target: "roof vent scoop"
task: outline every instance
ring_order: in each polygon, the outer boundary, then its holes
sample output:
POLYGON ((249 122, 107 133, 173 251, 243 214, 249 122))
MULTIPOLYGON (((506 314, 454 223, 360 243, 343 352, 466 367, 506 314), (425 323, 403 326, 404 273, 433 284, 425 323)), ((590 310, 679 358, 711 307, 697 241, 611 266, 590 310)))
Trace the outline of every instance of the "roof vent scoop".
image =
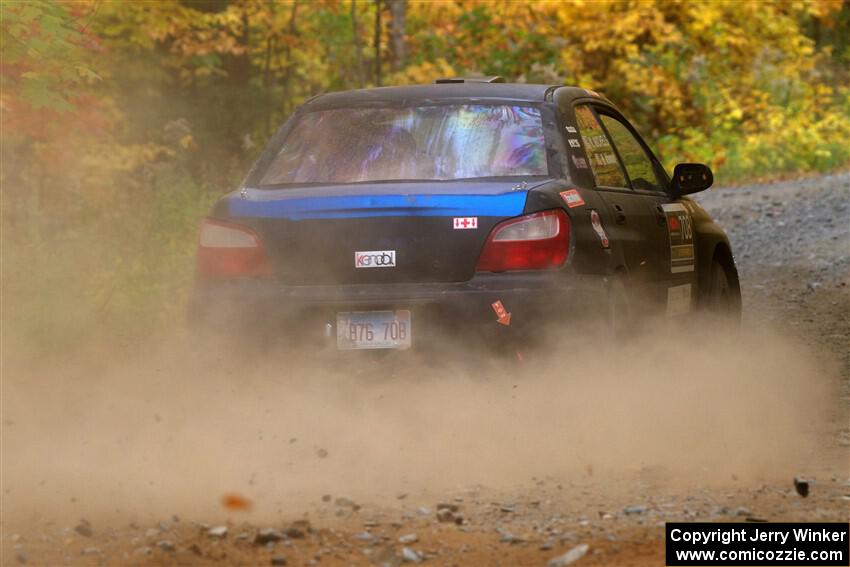
POLYGON ((490 76, 488 77, 463 77, 445 78, 435 79, 435 84, 465 83, 504 83, 506 82, 504 78, 500 76, 490 76))

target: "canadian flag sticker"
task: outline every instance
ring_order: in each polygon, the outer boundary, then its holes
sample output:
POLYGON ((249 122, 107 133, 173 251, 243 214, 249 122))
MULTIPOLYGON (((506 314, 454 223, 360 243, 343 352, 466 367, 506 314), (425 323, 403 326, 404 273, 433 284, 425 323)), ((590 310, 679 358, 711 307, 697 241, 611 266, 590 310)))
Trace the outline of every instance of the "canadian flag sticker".
POLYGON ((453 220, 453 228, 456 230, 477 229, 478 225, 478 221, 477 217, 455 217, 453 220))

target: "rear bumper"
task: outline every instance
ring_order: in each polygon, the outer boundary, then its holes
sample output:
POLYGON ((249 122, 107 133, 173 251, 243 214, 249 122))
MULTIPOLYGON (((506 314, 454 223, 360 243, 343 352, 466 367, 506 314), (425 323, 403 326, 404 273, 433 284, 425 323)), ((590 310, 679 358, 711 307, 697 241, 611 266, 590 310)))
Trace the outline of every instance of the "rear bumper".
POLYGON ((495 337, 528 338, 552 324, 564 323, 597 313, 608 305, 609 279, 598 275, 582 275, 547 272, 522 274, 480 274, 467 282, 451 283, 316 286, 287 286, 271 280, 198 280, 189 307, 189 321, 200 325, 277 332, 297 331, 305 339, 335 334, 336 312, 348 311, 387 310, 407 309, 411 311, 414 329, 414 343, 454 333, 466 339, 481 339, 488 341, 495 337), (492 304, 498 300, 511 315, 509 326, 499 324, 492 304))

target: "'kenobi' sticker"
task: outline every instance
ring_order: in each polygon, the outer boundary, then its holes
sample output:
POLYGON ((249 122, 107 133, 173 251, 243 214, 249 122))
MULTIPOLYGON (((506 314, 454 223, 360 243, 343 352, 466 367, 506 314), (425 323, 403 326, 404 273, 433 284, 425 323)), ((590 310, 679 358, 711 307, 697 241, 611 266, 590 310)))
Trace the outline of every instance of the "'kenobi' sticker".
POLYGON ((582 169, 587 169, 588 167, 587 161, 582 157, 578 157, 573 155, 572 158, 574 164, 577 168, 582 169))
POLYGON ((477 229, 478 225, 478 221, 477 217, 455 217, 453 220, 453 229, 458 230, 477 229))
POLYGON ((585 205, 585 202, 577 190, 573 189, 561 192, 560 191, 560 195, 563 199, 569 208, 573 208, 579 206, 585 205))

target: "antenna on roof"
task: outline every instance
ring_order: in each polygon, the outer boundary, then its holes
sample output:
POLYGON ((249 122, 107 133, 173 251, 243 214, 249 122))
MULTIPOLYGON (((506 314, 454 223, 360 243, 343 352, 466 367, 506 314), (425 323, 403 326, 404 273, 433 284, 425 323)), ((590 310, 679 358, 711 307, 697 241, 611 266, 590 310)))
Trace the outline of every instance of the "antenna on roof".
POLYGON ((506 82, 504 78, 500 76, 490 76, 488 77, 464 77, 444 78, 436 79, 434 83, 439 84, 464 83, 504 83, 506 82))

